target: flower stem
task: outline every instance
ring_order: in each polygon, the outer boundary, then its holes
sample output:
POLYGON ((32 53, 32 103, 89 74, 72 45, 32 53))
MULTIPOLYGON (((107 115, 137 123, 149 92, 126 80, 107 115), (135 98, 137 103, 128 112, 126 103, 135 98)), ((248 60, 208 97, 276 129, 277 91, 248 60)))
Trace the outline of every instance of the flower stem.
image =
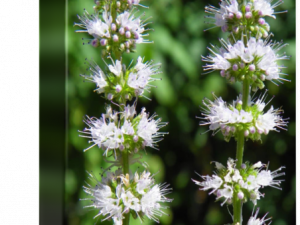
MULTIPOLYGON (((233 206, 234 224, 240 223, 238 224, 242 225, 242 208, 243 204, 241 200, 238 197, 238 191, 234 190, 233 202, 233 206)), ((243 162, 244 142, 245 138, 243 129, 238 132, 237 143, 237 148, 236 157, 237 161, 236 166, 238 169, 242 167, 241 166, 243 162)), ((243 83, 243 89, 242 100, 243 104, 242 107, 245 111, 248 105, 248 100, 250 88, 249 82, 246 78, 243 83)))
POLYGON ((126 213, 125 216, 125 218, 123 220, 123 225, 129 225, 130 215, 130 213, 126 213))
MULTIPOLYGON (((123 173, 126 177, 126 174, 129 174, 129 157, 128 150, 126 149, 124 149, 122 153, 123 170, 123 173)), ((123 220, 123 225, 129 225, 130 215, 130 213, 125 213, 124 216, 125 216, 123 220)))

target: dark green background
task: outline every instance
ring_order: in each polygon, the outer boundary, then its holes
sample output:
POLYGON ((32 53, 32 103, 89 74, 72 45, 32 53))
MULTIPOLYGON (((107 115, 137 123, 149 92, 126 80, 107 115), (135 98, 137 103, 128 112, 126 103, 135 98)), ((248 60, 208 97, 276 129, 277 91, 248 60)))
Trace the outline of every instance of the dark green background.
MULTIPOLYGON (((204 7, 209 4, 217 6, 218 0, 206 1, 155 0, 141 2, 151 7, 146 10, 146 17, 152 16, 152 21, 149 39, 154 41, 154 44, 137 45, 137 53, 124 55, 124 63, 128 65, 131 59, 135 59, 140 55, 147 59, 162 63, 162 81, 155 82, 157 89, 151 89, 150 101, 139 97, 137 111, 144 107, 152 114, 155 112, 170 124, 162 130, 170 132, 159 145, 160 151, 149 148, 143 160, 147 161, 153 173, 160 171, 155 177, 158 182, 167 182, 174 188, 169 197, 174 199, 167 211, 170 215, 161 218, 161 224, 181 225, 186 224, 221 224, 230 223, 231 219, 226 207, 214 202, 215 198, 200 190, 190 179, 200 179, 194 172, 204 175, 213 173, 212 160, 225 164, 229 156, 234 158, 236 145, 234 139, 227 143, 222 140, 221 133, 212 138, 211 132, 201 135, 209 127, 199 127, 199 120, 194 117, 200 115, 199 107, 204 96, 212 99, 212 92, 229 102, 236 98, 241 89, 241 84, 229 85, 217 72, 203 76, 201 55, 207 56, 208 52, 206 48, 209 44, 219 45, 218 40, 222 35, 217 27, 204 33, 203 30, 212 26, 205 24, 204 7)), ((75 14, 83 14, 83 7, 92 12, 93 0, 80 1, 68 0, 67 8, 61 3, 41 1, 41 15, 40 19, 41 79, 40 91, 41 103, 40 130, 41 160, 40 187, 41 224, 60 224, 81 225, 94 224, 93 216, 98 212, 81 208, 88 203, 78 199, 85 197, 82 187, 87 177, 86 169, 97 174, 109 164, 103 162, 101 151, 96 147, 83 154, 82 150, 88 146, 87 139, 78 137, 78 130, 82 130, 85 126, 82 120, 85 114, 99 117, 104 111, 105 99, 93 92, 94 84, 84 82, 79 75, 85 72, 84 58, 94 59, 98 64, 103 65, 99 50, 89 45, 82 45, 81 37, 89 38, 87 34, 73 32, 79 28, 73 27, 73 22, 79 22, 75 14), (65 46, 67 49, 67 62, 64 57, 65 46), (67 27, 63 24, 67 18, 67 27)), ((253 163, 259 161, 270 162, 269 169, 274 170, 283 165, 287 166, 285 180, 282 184, 282 191, 268 187, 261 190, 267 195, 257 203, 262 217, 267 211, 273 218, 273 225, 295 224, 295 78, 295 1, 287 0, 276 11, 288 9, 289 13, 277 15, 277 19, 268 18, 275 40, 290 43, 283 51, 292 56, 290 61, 280 61, 289 68, 283 70, 289 74, 290 83, 286 82, 278 87, 270 82, 266 82, 270 97, 276 95, 271 104, 276 108, 283 106, 285 112, 283 116, 290 118, 288 131, 272 132, 263 138, 263 144, 247 140, 245 150, 244 159, 253 163)), ((248 220, 254 205, 249 201, 244 207, 244 221, 248 220)), ((145 225, 154 223, 146 219, 145 225)), ((132 225, 140 222, 131 220, 132 225)))

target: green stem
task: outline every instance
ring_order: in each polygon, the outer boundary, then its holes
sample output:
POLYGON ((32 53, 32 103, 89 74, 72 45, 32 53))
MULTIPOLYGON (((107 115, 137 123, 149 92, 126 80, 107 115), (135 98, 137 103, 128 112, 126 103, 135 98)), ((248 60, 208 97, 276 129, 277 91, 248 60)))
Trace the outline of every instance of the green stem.
MULTIPOLYGON (((234 189, 233 204, 233 205, 234 224, 242 224, 242 208, 243 204, 241 200, 238 197, 238 191, 234 189)), ((242 167, 241 166, 243 162, 244 145, 245 139, 244 132, 245 131, 242 130, 238 131, 237 142, 237 148, 236 157, 237 161, 236 166, 238 169, 242 167)), ((248 100, 250 88, 249 82, 246 78, 243 83, 243 89, 242 100, 243 104, 242 107, 245 111, 248 105, 248 100)))
POLYGON ((128 214, 125 214, 125 218, 123 220, 123 225, 129 225, 130 215, 130 213, 126 213, 128 214))
MULTIPOLYGON (((129 174, 129 157, 128 150, 126 149, 124 149, 122 153, 122 157, 123 169, 123 173, 126 177, 126 174, 129 174)), ((125 213, 127 214, 124 214, 123 225, 129 225, 130 215, 130 213, 125 213)))

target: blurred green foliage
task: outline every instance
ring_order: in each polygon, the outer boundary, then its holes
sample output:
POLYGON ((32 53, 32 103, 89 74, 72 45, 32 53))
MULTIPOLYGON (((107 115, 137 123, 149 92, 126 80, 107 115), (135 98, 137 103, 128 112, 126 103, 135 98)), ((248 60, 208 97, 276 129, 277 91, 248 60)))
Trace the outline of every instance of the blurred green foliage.
MULTIPOLYGON (((210 161, 218 161, 225 164, 228 157, 235 157, 236 144, 233 139, 228 143, 223 142, 221 134, 212 137, 210 133, 204 133, 208 128, 199 126, 199 120, 194 117, 200 115, 199 107, 204 97, 212 98, 212 92, 229 102, 236 98, 241 89, 241 84, 230 85, 216 73, 201 76, 203 63, 200 56, 209 54, 206 48, 210 43, 218 45, 218 38, 225 35, 217 28, 204 32, 203 30, 213 25, 205 24, 204 7, 209 4, 217 6, 220 1, 194 0, 159 0, 145 1, 141 3, 151 7, 146 10, 146 18, 151 16, 153 23, 148 25, 155 30, 149 32, 149 39, 155 43, 138 45, 136 53, 123 55, 123 62, 128 65, 132 59, 136 60, 139 55, 144 56, 146 60, 152 60, 162 63, 162 81, 158 81, 154 84, 158 88, 153 88, 149 96, 153 101, 142 98, 138 100, 137 111, 145 106, 152 115, 155 111, 163 120, 170 123, 164 130, 170 132, 160 144, 160 151, 148 149, 142 160, 148 162, 151 173, 158 173, 155 177, 158 182, 168 182, 173 188, 173 193, 168 196, 175 199, 166 212, 171 216, 163 216, 160 223, 164 225, 170 224, 177 225, 190 224, 223 224, 231 222, 231 218, 226 207, 214 202, 215 198, 202 191, 191 182, 191 178, 200 179, 194 172, 205 175, 214 172, 210 161)), ((99 50, 89 45, 82 45, 82 38, 89 38, 87 34, 74 32, 77 28, 73 26, 73 22, 79 22, 75 14, 82 14, 84 7, 92 13, 93 0, 83 1, 68 0, 67 26, 68 70, 67 82, 68 108, 68 149, 65 180, 65 220, 68 225, 88 225, 101 222, 93 219, 97 212, 84 209, 83 206, 89 204, 85 201, 78 201, 86 197, 82 189, 87 176, 86 170, 98 174, 109 165, 102 157, 102 151, 95 147, 83 154, 83 150, 89 146, 87 139, 78 137, 78 130, 82 130, 86 126, 82 121, 85 115, 95 116, 99 117, 105 110, 106 101, 100 96, 93 92, 94 84, 83 81, 79 74, 84 74, 86 67, 85 58, 92 59, 100 65, 104 66, 99 50)), ((244 159, 253 162, 261 161, 265 163, 270 162, 269 168, 273 170, 283 165, 287 166, 285 180, 282 185, 283 191, 271 188, 265 188, 265 197, 257 203, 262 216, 267 212, 273 217, 273 225, 295 224, 295 70, 295 0, 285 0, 284 4, 275 11, 288 10, 287 14, 279 14, 276 20, 268 18, 275 40, 283 40, 290 45, 284 49, 292 59, 283 63, 288 67, 284 71, 289 74, 290 81, 278 86, 268 82, 269 96, 276 95, 271 104, 276 108, 282 106, 285 110, 284 117, 290 117, 289 131, 273 132, 263 139, 263 144, 256 142, 246 141, 244 159)), ((244 207, 244 220, 250 217, 253 207, 252 203, 248 202, 244 207)), ((131 171, 142 171, 142 167, 135 164, 131 171)), ((141 224, 138 220, 131 220, 130 225, 141 224)), ((146 220, 143 225, 154 224, 154 222, 146 220)), ((107 221, 100 224, 112 224, 107 221)), ((145 10, 140 7, 140 13, 145 10)))

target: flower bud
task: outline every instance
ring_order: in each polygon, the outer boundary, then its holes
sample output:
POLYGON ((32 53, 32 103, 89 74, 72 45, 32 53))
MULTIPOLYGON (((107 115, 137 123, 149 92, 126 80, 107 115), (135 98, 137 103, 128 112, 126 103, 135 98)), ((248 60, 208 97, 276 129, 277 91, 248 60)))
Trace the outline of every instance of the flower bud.
POLYGON ((241 12, 237 12, 236 15, 237 19, 241 19, 242 17, 242 13, 241 12))
POLYGON ((235 63, 232 67, 233 71, 237 71, 238 69, 238 65, 236 64, 235 63))
POLYGON ((252 18, 252 13, 250 12, 246 12, 245 17, 247 19, 248 19, 252 18))
POLYGON ((112 23, 111 25, 111 29, 112 31, 116 31, 117 27, 116 28, 116 24, 112 23))
POLYGON ((241 166, 242 169, 246 169, 246 164, 243 163, 241 166))
POLYGON ((91 43, 92 46, 94 47, 98 47, 99 46, 99 42, 98 39, 93 39, 91 43))
POLYGON ((231 19, 234 17, 234 14, 230 12, 228 14, 228 18, 231 19))
POLYGON ((130 31, 126 31, 125 34, 126 38, 130 38, 131 36, 131 35, 130 31))
POLYGON ((255 127, 253 127, 253 126, 249 128, 250 133, 254 134, 256 130, 255 127))
POLYGON ((119 33, 122 35, 126 34, 125 33, 125 31, 123 27, 122 26, 119 30, 119 33))
POLYGON ((255 70, 255 66, 256 65, 253 64, 249 65, 249 69, 250 71, 254 71, 255 70))
POLYGON ((260 23, 258 24, 264 25, 265 23, 265 19, 263 18, 259 18, 258 22, 260 23))
POLYGON ((240 191, 237 196, 238 196, 238 197, 240 200, 244 198, 244 193, 240 191))
POLYGON ((121 5, 120 1, 117 1, 116 4, 117 8, 120 8, 121 5))
POLYGON ((250 12, 251 9, 251 5, 249 4, 247 4, 245 8, 246 12, 250 12))
POLYGON ((105 39, 101 39, 100 42, 101 46, 106 46, 107 44, 107 40, 105 39))
POLYGON ((113 98, 113 94, 109 93, 107 96, 108 101, 109 100, 112 100, 113 98))
POLYGON ((246 138, 249 134, 249 131, 247 130, 244 131, 244 135, 246 138))
POLYGON ((123 88, 119 85, 116 85, 116 92, 119 93, 122 89, 123 88))
POLYGON ((114 42, 118 42, 119 39, 117 35, 115 35, 117 34, 113 35, 113 40, 114 42))
POLYGON ((136 143, 138 140, 138 136, 136 134, 133 138, 133 141, 136 143))

